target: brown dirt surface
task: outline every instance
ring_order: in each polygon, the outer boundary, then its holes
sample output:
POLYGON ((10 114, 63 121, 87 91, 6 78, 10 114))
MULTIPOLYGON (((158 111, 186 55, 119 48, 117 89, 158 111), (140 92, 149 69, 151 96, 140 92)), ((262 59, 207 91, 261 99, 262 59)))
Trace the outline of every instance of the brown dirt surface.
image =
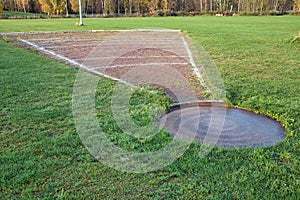
MULTIPOLYGON (((145 76, 154 77, 159 77, 153 85, 161 85, 160 82, 164 82, 169 89, 176 90, 189 101, 189 95, 196 95, 198 99, 203 99, 205 95, 205 91, 194 73, 186 51, 182 43, 180 33, 156 32, 139 31, 135 32, 124 32, 120 34, 118 31, 75 31, 72 32, 27 33, 13 34, 7 34, 13 43, 24 48, 31 48, 33 47, 21 42, 21 38, 56 54, 77 62, 97 71, 119 79, 123 79, 127 73, 132 72, 145 76), (172 77, 171 71, 174 71, 184 78, 172 77), (188 80, 188 85, 182 82, 188 80), (170 79, 167 83, 164 79, 170 79)), ((67 61, 41 51, 46 56, 66 62, 67 61)), ((166 89, 166 86, 161 87, 166 89)))

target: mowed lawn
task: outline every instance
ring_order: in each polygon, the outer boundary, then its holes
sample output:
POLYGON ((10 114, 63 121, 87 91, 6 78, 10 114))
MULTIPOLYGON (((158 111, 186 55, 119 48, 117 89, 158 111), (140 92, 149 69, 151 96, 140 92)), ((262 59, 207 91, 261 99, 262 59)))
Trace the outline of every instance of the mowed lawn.
MULTIPOLYGON (((85 26, 81 27, 75 26, 76 19, 20 20, 0 20, 0 32, 85 30, 106 29, 127 29, 153 27, 159 27, 183 30, 208 51, 214 60, 223 78, 227 94, 227 102, 233 106, 243 107, 272 117, 280 121, 286 129, 286 139, 275 146, 266 148, 226 149, 216 147, 204 158, 199 158, 201 144, 194 142, 183 156, 172 164, 160 170, 144 174, 124 173, 110 168, 99 162, 95 161, 85 148, 76 132, 72 112, 72 93, 77 70, 59 62, 44 57, 31 50, 19 49, 5 40, 0 41, 0 114, 1 118, 0 139, 0 199, 158 199, 300 199, 300 42, 289 42, 300 30, 300 17, 289 16, 257 17, 218 17, 204 16, 198 17, 84 19, 85 26)), ((135 151, 151 151, 166 145, 171 139, 165 131, 148 141, 134 140, 121 132, 114 121, 110 109, 110 100, 115 82, 100 77, 96 100, 99 121, 111 140, 125 149, 135 151)), ((149 119, 146 108, 158 102, 167 108, 171 100, 160 92, 152 93, 141 91, 135 94, 131 101, 132 118, 138 123, 146 125, 149 119)))

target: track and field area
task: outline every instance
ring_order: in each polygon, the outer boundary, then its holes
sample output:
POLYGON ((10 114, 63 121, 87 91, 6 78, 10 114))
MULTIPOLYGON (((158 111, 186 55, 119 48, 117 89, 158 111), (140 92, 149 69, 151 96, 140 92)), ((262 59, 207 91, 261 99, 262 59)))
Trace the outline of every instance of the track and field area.
MULTIPOLYGON (((186 37, 181 31, 175 30, 170 30, 154 29, 151 30, 96 31, 74 32, 29 33, 8 35, 13 39, 21 42, 28 47, 37 49, 40 52, 55 59, 62 61, 86 71, 127 84, 137 86, 148 85, 160 87, 175 100, 179 103, 200 101, 204 99, 204 94, 209 91, 194 60, 195 54, 200 54, 204 52, 192 52, 187 42, 186 37)), ((195 134, 195 138, 200 141, 213 145, 217 143, 222 146, 231 148, 238 147, 246 147, 265 146, 274 145, 284 138, 283 131, 279 124, 260 116, 254 115, 249 112, 237 111, 226 112, 217 105, 210 104, 211 107, 202 108, 195 106, 187 112, 183 110, 178 111, 173 117, 171 112, 168 116, 166 127, 174 137, 177 133, 185 138, 195 134), (182 121, 184 121, 185 127, 181 129, 179 127, 182 121), (215 106, 219 107, 219 111, 213 112, 215 106), (202 116, 196 114, 201 111, 202 116), (217 128, 220 123, 223 127, 217 128), (210 127, 216 130, 211 132, 210 127), (185 113, 182 117, 179 113, 185 113), (238 113, 236 117, 233 113, 238 113), (193 128, 196 125, 197 129, 193 128)), ((217 78, 215 81, 221 82, 217 78)), ((199 66, 200 69, 204 67, 199 66)))
MULTIPOLYGON (((72 96, 74 83, 78 70, 51 59, 38 55, 35 51, 18 48, 10 44, 8 39, 0 40, 0 85, 1 89, 0 108, 1 125, 0 132, 0 199, 163 199, 298 199, 300 184, 300 123, 299 119, 300 51, 299 44, 290 42, 300 31, 299 17, 290 16, 232 17, 216 17, 203 16, 196 17, 85 19, 85 26, 81 27, 74 26, 77 19, 25 20, 0 20, 0 32, 9 32, 24 31, 28 32, 89 30, 106 29, 131 29, 145 27, 162 27, 182 30, 207 50, 217 65, 225 84, 227 103, 233 106, 242 107, 269 116, 281 122, 286 130, 285 139, 273 147, 234 149, 216 147, 205 157, 198 157, 202 145, 196 142, 174 163, 160 170, 144 174, 123 173, 108 167, 100 162, 96 162, 83 145, 74 127, 72 112, 72 96)), ((103 130, 107 131, 109 139, 121 147, 133 152, 153 151, 166 145, 171 140, 167 133, 161 133, 151 140, 134 140, 120 132, 109 109, 111 95, 116 82, 100 78, 96 101, 97 114, 103 130)), ((149 103, 159 103, 168 107, 171 103, 168 98, 158 92, 150 94, 140 90, 132 100, 131 109, 137 123, 146 124, 148 120, 145 108, 149 109, 149 103)))

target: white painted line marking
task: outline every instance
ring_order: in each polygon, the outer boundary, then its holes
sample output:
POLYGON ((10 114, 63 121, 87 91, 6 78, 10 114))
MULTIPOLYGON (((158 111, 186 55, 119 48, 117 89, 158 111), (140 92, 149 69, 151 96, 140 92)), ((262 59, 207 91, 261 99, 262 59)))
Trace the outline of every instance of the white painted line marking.
POLYGON ((186 62, 184 63, 143 63, 137 64, 139 63, 134 64, 130 64, 118 65, 106 66, 91 68, 94 69, 102 69, 111 68, 126 67, 144 66, 149 66, 153 65, 157 66, 158 64, 158 66, 163 65, 187 65, 190 63, 186 63, 186 62))
POLYGON ((209 88, 206 84, 198 68, 197 67, 197 66, 193 58, 191 50, 190 50, 186 41, 183 35, 181 37, 185 47, 188 54, 189 60, 193 68, 194 73, 195 73, 199 80, 201 84, 206 90, 208 93, 212 93, 211 92, 209 88))
POLYGON ((139 32, 137 31, 144 32, 167 32, 165 33, 172 32, 176 32, 180 33, 181 31, 182 30, 170 29, 134 29, 132 30, 91 30, 73 31, 48 31, 26 32, 14 32, 0 33, 0 35, 20 35, 25 34, 30 35, 39 34, 43 34, 60 33, 70 33, 83 32, 81 33, 88 32, 94 33, 99 32, 139 32))
POLYGON ((113 31, 118 32, 138 32, 136 31, 143 32, 181 32, 181 30, 171 29, 133 29, 129 30, 91 30, 91 32, 103 32, 110 31, 115 32, 113 31))
MULTIPOLYGON (((80 58, 77 60, 83 60, 88 61, 99 60, 114 59, 112 60, 119 59, 142 59, 146 58, 144 59, 151 58, 181 58, 185 59, 190 57, 186 56, 131 56, 119 57, 115 56, 111 56, 109 57, 90 57, 86 59, 87 58, 80 58)), ((188 64, 187 62, 186 64, 188 64)))
POLYGON ((46 49, 26 40, 22 39, 21 40, 21 41, 27 44, 40 51, 50 55, 54 56, 71 64, 77 66, 81 69, 95 74, 103 77, 108 78, 112 80, 117 81, 124 84, 135 87, 134 86, 134 85, 130 83, 125 81, 108 75, 97 71, 75 61, 60 55, 46 49))

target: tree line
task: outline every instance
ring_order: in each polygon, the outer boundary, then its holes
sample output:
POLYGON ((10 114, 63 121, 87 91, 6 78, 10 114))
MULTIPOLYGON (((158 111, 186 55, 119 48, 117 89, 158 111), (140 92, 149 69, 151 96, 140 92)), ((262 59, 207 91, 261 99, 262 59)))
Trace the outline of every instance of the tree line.
MULTIPOLYGON (((232 13, 241 14, 256 14, 258 15, 269 14, 273 12, 278 13, 285 13, 286 11, 290 11, 298 13, 300 12, 300 0, 82 0, 82 8, 84 14, 96 14, 105 16, 110 15, 180 15, 184 15, 189 13, 200 14, 232 13)), ((0 13, 2 9, 9 11, 12 11, 36 13, 45 13, 51 15, 61 15, 78 14, 79 10, 79 0, 0 0, 0 13)))

